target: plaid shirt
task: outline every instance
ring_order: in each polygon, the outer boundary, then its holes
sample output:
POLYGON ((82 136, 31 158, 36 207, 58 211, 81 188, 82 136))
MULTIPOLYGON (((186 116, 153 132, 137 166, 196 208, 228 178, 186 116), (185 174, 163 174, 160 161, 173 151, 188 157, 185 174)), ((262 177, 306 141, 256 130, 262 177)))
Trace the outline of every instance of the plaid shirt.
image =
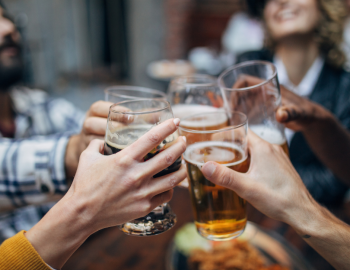
POLYGON ((23 88, 16 88, 10 92, 15 114, 15 123, 16 129, 14 139, 4 138, 0 133, 0 242, 12 236, 21 230, 28 230, 40 220, 53 204, 46 203, 58 201, 68 189, 66 182, 64 161, 67 144, 70 136, 80 132, 85 115, 70 103, 62 99, 51 99, 42 91, 23 88))

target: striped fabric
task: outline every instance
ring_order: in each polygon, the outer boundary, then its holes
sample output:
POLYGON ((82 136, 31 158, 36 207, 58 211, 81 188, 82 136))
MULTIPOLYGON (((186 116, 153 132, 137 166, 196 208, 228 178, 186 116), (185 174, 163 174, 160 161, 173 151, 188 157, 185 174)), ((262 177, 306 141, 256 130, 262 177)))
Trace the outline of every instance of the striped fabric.
POLYGON ((11 91, 11 95, 15 114, 16 131, 14 139, 3 138, 0 133, 0 242, 14 235, 21 230, 29 230, 49 210, 51 205, 43 205, 43 204, 56 201, 67 191, 64 162, 66 147, 70 136, 80 132, 85 115, 70 103, 62 99, 51 99, 42 91, 23 88, 16 88, 11 91))

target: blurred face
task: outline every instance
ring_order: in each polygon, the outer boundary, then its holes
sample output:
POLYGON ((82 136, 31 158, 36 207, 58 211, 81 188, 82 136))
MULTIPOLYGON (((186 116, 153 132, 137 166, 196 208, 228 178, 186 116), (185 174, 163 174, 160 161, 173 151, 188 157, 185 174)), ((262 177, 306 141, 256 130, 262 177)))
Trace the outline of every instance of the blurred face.
POLYGON ((7 91, 9 87, 17 82, 21 79, 23 70, 22 52, 20 40, 20 35, 15 26, 13 22, 10 18, 5 10, 0 7, 0 91, 7 91))
POLYGON ((277 41, 283 38, 296 35, 303 35, 307 34, 312 33, 317 26, 319 21, 320 13, 318 6, 317 0, 268 0, 264 10, 264 17, 267 28, 273 40, 277 41))

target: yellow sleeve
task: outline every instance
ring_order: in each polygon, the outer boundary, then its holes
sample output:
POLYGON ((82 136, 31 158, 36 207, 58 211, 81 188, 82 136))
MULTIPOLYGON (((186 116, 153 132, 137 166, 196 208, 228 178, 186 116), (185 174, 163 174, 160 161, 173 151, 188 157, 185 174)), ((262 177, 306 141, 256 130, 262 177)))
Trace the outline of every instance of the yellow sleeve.
POLYGON ((51 270, 46 264, 31 244, 24 235, 25 231, 21 231, 16 235, 3 242, 3 243, 0 247, 0 270, 51 270))

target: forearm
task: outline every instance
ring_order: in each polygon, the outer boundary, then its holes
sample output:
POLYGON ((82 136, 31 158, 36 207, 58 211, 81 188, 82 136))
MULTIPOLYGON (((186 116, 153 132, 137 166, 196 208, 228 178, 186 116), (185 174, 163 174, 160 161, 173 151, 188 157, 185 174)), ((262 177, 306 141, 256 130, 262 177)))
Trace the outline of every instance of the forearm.
POLYGON ((76 250, 93 232, 86 222, 77 211, 76 205, 66 196, 51 209, 39 223, 26 233, 27 238, 45 262, 56 269, 61 269, 66 262, 76 250))
POLYGON ((316 120, 311 123, 303 130, 303 134, 312 150, 322 163, 330 169, 336 176, 350 186, 350 168, 349 164, 350 156, 350 134, 330 112, 318 105, 316 105, 316 114, 318 114, 316 120))
POLYGON ((350 260, 349 256, 350 252, 350 227, 335 217, 330 212, 313 201, 313 203, 300 205, 303 209, 288 222, 307 243, 311 246, 324 258, 337 269, 350 269, 350 260))

